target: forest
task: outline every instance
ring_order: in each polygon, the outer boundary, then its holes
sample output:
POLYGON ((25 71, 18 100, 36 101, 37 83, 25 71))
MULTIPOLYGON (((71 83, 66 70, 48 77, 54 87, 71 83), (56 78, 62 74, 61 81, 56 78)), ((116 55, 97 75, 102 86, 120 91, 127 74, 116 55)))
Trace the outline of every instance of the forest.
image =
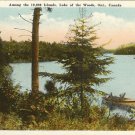
MULTIPOLYGON (((3 41, 3 48, 4 52, 6 52, 9 56, 10 54, 9 61, 11 63, 27 62, 31 62, 32 58, 31 57, 32 52, 31 43, 30 41, 24 41, 18 42, 14 40, 12 40, 12 37, 10 41, 3 41)), ((60 52, 66 48, 65 46, 59 43, 53 42, 55 43, 43 42, 43 41, 39 43, 39 62, 48 61, 56 61, 57 59, 59 51, 60 52)))
MULTIPOLYGON (((9 56, 10 54, 9 61, 11 63, 27 62, 31 62, 31 55, 32 51, 31 46, 31 42, 29 41, 22 41, 18 42, 14 40, 9 40, 11 41, 3 41, 3 48, 4 52, 6 52, 9 56)), ((40 41, 39 44, 39 62, 52 61, 57 61, 60 54, 59 52, 64 52, 65 49, 66 51, 67 46, 61 43, 52 42, 54 43, 52 43, 40 41)), ((103 53, 113 53, 117 50, 110 50, 102 48, 103 53)))
MULTIPOLYGON (((32 51, 31 46, 31 42, 29 41, 22 41, 18 42, 14 40, 11 37, 10 41, 3 41, 3 48, 4 52, 10 55, 9 60, 10 63, 16 63, 31 62, 31 55, 32 51)), ((58 43, 54 42, 52 43, 41 41, 39 43, 39 62, 52 61, 57 61, 60 53, 58 52, 64 52, 65 49, 66 51, 67 46, 62 44, 63 43, 58 43)), ((134 55, 135 53, 135 44, 131 43, 130 43, 126 45, 122 45, 118 48, 111 50, 113 49, 108 49, 102 48, 103 53, 113 53, 115 55, 134 55)))
POLYGON ((135 53, 135 44, 133 43, 128 43, 130 44, 122 45, 114 51, 114 54, 119 55, 134 55, 135 53))
POLYGON ((108 106, 104 104, 99 105, 97 98, 106 96, 106 93, 102 91, 98 91, 94 86, 96 85, 100 85, 110 80, 111 78, 106 76, 112 72, 106 67, 114 62, 113 57, 104 55, 107 51, 102 48, 101 46, 95 47, 95 40, 97 40, 96 32, 95 27, 97 25, 89 26, 87 22, 87 18, 84 13, 84 8, 80 9, 80 18, 77 19, 74 24, 70 26, 70 30, 68 36, 68 41, 65 43, 60 43, 52 42, 54 43, 43 42, 39 41, 38 30, 41 8, 35 8, 33 14, 33 22, 32 41, 23 41, 17 42, 11 38, 10 41, 4 41, 0 38, 0 108, 0 130, 33 130, 37 129, 44 130, 135 130, 134 112, 130 113, 132 118, 125 117, 118 114, 110 115, 110 112, 113 108, 112 104, 108 106), (19 63, 30 62, 32 63, 32 87, 30 91, 21 91, 19 85, 14 85, 11 75, 13 71, 12 66, 11 68, 10 63, 19 63), (38 72, 38 63, 43 61, 56 61, 62 64, 62 67, 67 71, 64 73, 49 73, 45 71, 43 72, 38 72), (50 79, 46 81, 45 86, 46 92, 40 91, 39 86, 39 75, 43 77, 49 77, 50 79), (57 88, 56 83, 60 83, 61 87, 57 88), (101 77, 102 74, 106 77, 101 77))

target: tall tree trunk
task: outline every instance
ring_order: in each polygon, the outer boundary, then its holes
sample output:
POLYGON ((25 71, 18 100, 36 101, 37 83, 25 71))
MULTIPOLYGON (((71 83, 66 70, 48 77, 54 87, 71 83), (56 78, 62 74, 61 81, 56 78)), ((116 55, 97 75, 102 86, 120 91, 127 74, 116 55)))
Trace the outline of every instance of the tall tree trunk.
POLYGON ((35 8, 34 10, 33 19, 32 34, 32 93, 34 96, 37 92, 38 94, 39 88, 39 83, 38 72, 39 68, 38 70, 38 65, 39 49, 39 26, 40 14, 41 8, 35 8))

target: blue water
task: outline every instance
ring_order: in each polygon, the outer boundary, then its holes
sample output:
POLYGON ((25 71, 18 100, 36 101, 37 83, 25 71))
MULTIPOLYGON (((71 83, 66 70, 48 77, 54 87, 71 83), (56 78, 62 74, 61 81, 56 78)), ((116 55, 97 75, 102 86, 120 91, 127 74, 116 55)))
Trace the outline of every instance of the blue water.
MULTIPOLYGON (((108 66, 108 70, 109 69, 113 72, 108 76, 110 77, 114 78, 113 79, 104 84, 100 85, 101 86, 96 86, 96 88, 103 91, 108 93, 112 92, 114 95, 118 95, 122 93, 126 92, 126 97, 132 98, 135 99, 135 59, 135 55, 112 55, 115 59, 115 63, 108 66)), ((11 64, 11 65, 13 68, 12 79, 14 80, 14 84, 19 84, 21 87, 22 91, 25 91, 26 89, 30 90, 31 88, 31 63, 17 63, 15 64, 11 64)), ((39 69, 40 71, 44 71, 52 73, 64 73, 64 69, 63 69, 61 64, 59 64, 56 62, 41 62, 43 63, 39 63, 39 69)), ((44 91, 44 85, 47 79, 49 79, 50 78, 45 78, 39 77, 40 85, 40 90, 43 91, 44 91)))
POLYGON ((135 58, 134 60, 135 56, 135 55, 114 55, 112 56, 116 59, 115 60, 114 64, 112 64, 108 67, 112 72, 109 76, 113 78, 113 79, 104 84, 103 84, 96 88, 99 88, 105 92, 110 93, 112 92, 114 95, 118 95, 122 93, 126 92, 126 97, 133 98, 135 99, 135 58))
MULTIPOLYGON (((13 70, 12 76, 11 76, 13 80, 15 85, 18 84, 21 86, 21 90, 23 91, 27 90, 31 90, 31 63, 16 63, 14 64, 9 64, 12 66, 13 70)), ((54 73, 64 73, 64 69, 63 69, 61 64, 59 64, 56 62, 40 62, 39 65, 39 70, 40 72, 44 72, 45 70, 45 72, 54 73)), ((39 87, 40 91, 44 91, 44 88, 45 82, 50 78, 46 77, 41 77, 40 75, 39 80, 39 87)))

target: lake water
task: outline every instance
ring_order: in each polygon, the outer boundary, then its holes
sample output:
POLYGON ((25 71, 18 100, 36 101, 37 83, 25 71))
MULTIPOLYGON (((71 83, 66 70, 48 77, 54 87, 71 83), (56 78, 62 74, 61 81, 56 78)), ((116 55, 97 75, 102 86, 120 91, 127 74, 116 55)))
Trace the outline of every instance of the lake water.
MULTIPOLYGON (((115 59, 115 63, 110 65, 108 67, 112 72, 109 76, 113 78, 113 79, 104 84, 101 85, 97 87, 96 88, 103 91, 108 93, 112 92, 114 95, 118 95, 122 93, 126 92, 126 97, 132 98, 135 99, 135 59, 135 55, 113 55, 113 56, 115 59)), ((15 64, 11 64, 11 65, 13 68, 12 79, 14 80, 14 84, 20 84, 21 88, 23 91, 27 89, 30 90, 31 88, 31 63, 19 63, 15 64)), ((39 69, 40 71, 44 71, 52 73, 63 73, 64 71, 64 69, 62 69, 62 65, 57 63, 58 62, 42 62, 40 63, 39 64, 39 69)), ((50 78, 45 78, 39 77, 40 83, 40 90, 44 91, 44 85, 47 79, 49 79, 50 78)))

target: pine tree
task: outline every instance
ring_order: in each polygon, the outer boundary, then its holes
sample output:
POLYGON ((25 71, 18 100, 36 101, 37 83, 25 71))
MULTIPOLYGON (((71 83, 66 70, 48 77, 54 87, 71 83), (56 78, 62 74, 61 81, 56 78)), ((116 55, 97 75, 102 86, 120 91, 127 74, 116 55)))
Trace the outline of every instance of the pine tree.
POLYGON ((97 38, 95 29, 96 25, 89 26, 89 20, 91 20, 91 18, 84 17, 83 11, 80 19, 75 20, 75 24, 74 25, 70 25, 70 27, 68 35, 68 39, 66 43, 66 50, 63 51, 65 52, 60 52, 64 55, 60 55, 58 62, 63 64, 63 66, 66 70, 66 73, 62 74, 50 74, 46 73, 46 75, 51 76, 56 81, 64 83, 68 83, 69 87, 68 86, 67 91, 69 91, 72 93, 72 97, 78 97, 80 105, 80 109, 83 115, 86 108, 86 104, 90 104, 87 98, 88 93, 92 94, 96 91, 93 86, 98 85, 102 84, 100 83, 105 83, 109 78, 102 77, 101 79, 100 75, 106 75, 110 73, 110 71, 106 69, 107 65, 111 64, 114 60, 112 58, 108 56, 104 56, 103 52, 102 51, 102 47, 97 46, 95 42, 97 38))

